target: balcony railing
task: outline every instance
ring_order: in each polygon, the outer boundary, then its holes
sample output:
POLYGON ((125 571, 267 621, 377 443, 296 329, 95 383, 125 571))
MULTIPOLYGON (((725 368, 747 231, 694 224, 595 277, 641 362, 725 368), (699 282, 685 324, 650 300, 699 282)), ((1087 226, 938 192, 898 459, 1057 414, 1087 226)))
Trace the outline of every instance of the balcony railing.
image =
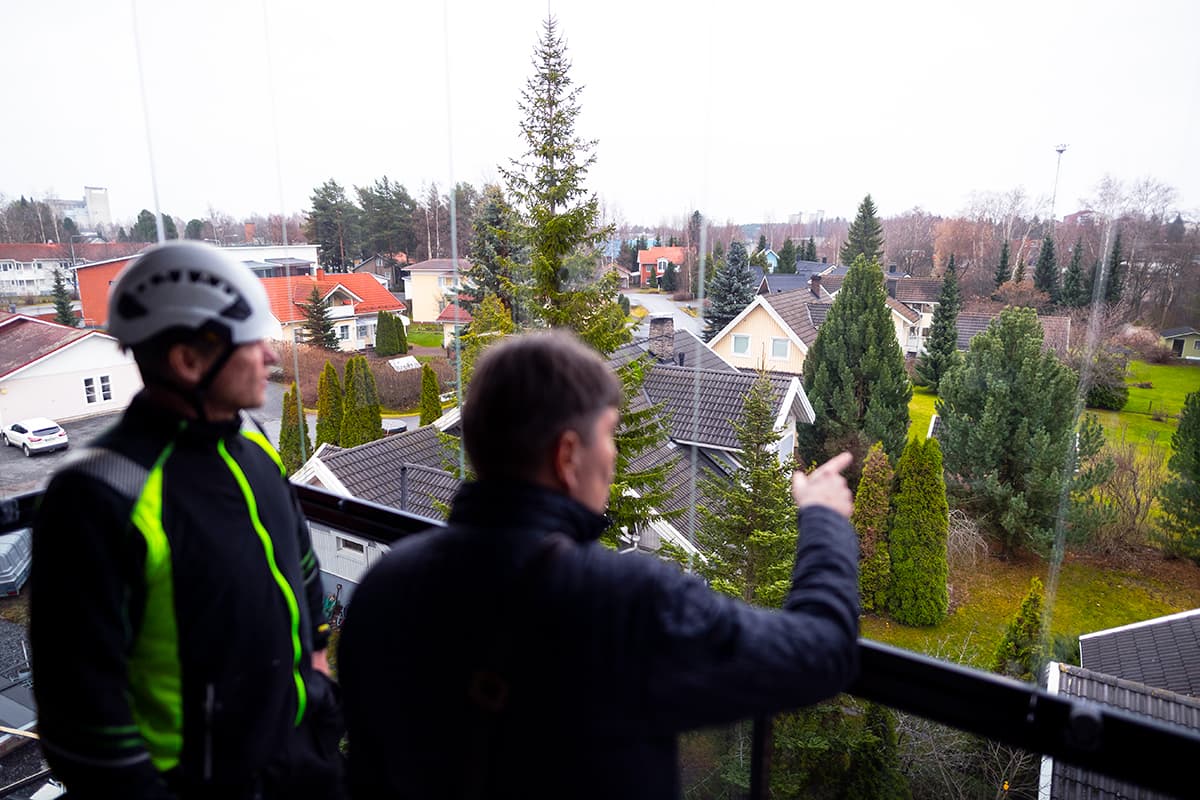
MULTIPOLYGON (((1197 796, 1195 765, 1200 762, 1200 734, 1089 701, 1049 693, 1039 687, 863 639, 860 643, 860 676, 849 690, 853 695, 1024 750, 1037 753, 1147 789, 1181 797, 1197 796)), ((305 486, 296 487, 307 518, 386 545, 440 523, 389 508, 305 486)), ((765 798, 769 768, 769 719, 755 719, 750 798, 765 798)), ((25 494, 0 501, 0 533, 29 526, 40 494, 25 494)))

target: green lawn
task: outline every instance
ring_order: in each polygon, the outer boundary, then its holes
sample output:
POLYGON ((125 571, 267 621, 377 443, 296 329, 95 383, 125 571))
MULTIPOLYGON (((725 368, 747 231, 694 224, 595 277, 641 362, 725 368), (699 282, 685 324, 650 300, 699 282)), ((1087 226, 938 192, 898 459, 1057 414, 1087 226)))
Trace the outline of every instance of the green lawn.
MULTIPOLYGON (((872 616, 862 619, 862 633, 864 637, 986 669, 1009 621, 1016 612, 1033 576, 1047 582, 1047 563, 1040 560, 1008 562, 988 557, 971 569, 951 577, 953 611, 944 623, 930 628, 910 628, 887 619, 872 616)), ((1114 570, 1090 563, 1069 561, 1062 566, 1051 622, 1051 633, 1075 638, 1079 635, 1194 608, 1200 603, 1200 570, 1189 570, 1192 581, 1167 581, 1141 571, 1114 570)))
POLYGON ((909 437, 917 436, 924 438, 928 430, 929 423, 934 411, 935 393, 927 387, 914 386, 912 398, 909 405, 910 419, 909 437))
POLYGON ((440 330, 433 331, 425 330, 415 330, 411 328, 407 334, 407 339, 408 343, 426 347, 442 347, 443 341, 443 332, 440 330))

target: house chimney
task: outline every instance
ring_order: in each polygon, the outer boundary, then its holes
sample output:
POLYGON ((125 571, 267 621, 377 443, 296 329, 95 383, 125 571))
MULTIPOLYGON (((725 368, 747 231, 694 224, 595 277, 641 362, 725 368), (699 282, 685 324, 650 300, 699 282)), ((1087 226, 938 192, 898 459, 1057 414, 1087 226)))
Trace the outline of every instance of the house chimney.
POLYGON ((888 269, 889 274, 895 274, 897 271, 897 264, 894 262, 889 264, 888 269))
POLYGON ((810 288, 812 293, 815 297, 819 298, 821 294, 821 276, 819 273, 813 272, 810 278, 810 288))
POLYGON ((886 281, 887 292, 888 296, 894 299, 896 294, 898 279, 889 277, 886 281))
POLYGON ((247 244, 254 243, 256 239, 256 224, 253 222, 246 222, 244 225, 244 239, 247 244))
POLYGON ((316 277, 319 280, 325 278, 325 273, 324 269, 318 266, 315 271, 316 277))
POLYGON ((650 321, 648 349, 653 358, 658 362, 665 363, 674 361, 674 330, 673 317, 668 315, 652 317, 650 321))
POLYGON ((820 263, 825 264, 827 263, 827 256, 822 256, 820 262, 820 263))

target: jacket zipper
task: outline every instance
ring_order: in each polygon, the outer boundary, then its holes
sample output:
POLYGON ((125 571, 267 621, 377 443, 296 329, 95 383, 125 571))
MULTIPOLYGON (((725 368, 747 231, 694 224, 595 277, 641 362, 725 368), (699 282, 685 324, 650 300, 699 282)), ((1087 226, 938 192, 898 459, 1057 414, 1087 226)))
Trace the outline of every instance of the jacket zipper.
POLYGON ((206 684, 204 749, 203 770, 203 777, 206 782, 211 780, 212 776, 212 728, 215 700, 215 688, 213 683, 206 684))

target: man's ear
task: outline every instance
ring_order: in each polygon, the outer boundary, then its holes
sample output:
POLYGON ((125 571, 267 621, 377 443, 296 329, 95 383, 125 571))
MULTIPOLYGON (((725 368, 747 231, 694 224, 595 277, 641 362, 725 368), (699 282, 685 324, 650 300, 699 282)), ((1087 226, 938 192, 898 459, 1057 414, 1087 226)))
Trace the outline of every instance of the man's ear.
POLYGON ((185 343, 177 343, 169 348, 167 355, 167 363, 173 375, 184 385, 190 387, 199 383, 208 367, 208 360, 195 348, 185 343))
POLYGON ((552 467, 556 481, 567 495, 573 497, 579 485, 578 464, 582 441, 578 432, 569 428, 559 436, 554 446, 552 467))

